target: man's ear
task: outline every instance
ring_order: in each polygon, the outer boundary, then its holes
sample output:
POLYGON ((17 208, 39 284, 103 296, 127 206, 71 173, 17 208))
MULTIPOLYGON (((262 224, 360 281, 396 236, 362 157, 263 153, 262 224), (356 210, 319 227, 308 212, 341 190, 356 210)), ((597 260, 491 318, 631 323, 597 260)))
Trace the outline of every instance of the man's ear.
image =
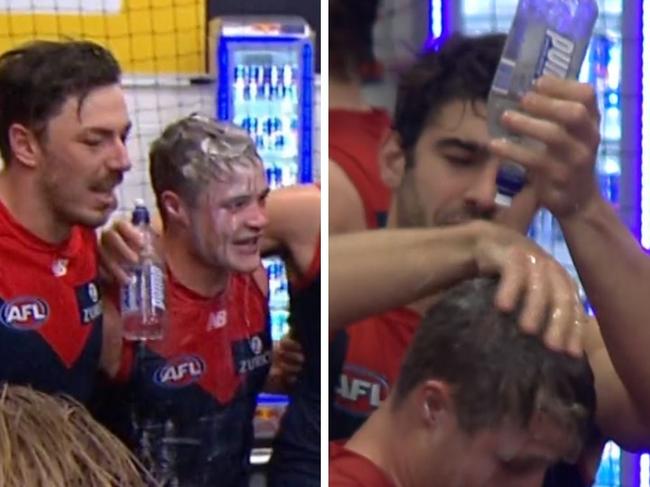
POLYGON ((183 226, 190 226, 190 217, 187 206, 181 199, 178 194, 172 191, 164 191, 161 196, 162 206, 164 209, 166 217, 166 222, 171 223, 179 224, 183 226))
POLYGON ((38 164, 42 153, 39 142, 35 134, 28 128, 21 124, 15 123, 10 126, 8 131, 9 143, 13 157, 18 163, 31 168, 35 168, 38 164))
POLYGON ((455 416, 450 388, 448 384, 439 380, 428 380, 423 385, 419 395, 419 399, 421 406, 421 412, 423 421, 431 428, 438 428, 447 424, 450 418, 455 416))
POLYGON ((399 135, 394 131, 390 131, 385 135, 380 148, 379 155, 379 161, 380 173, 383 181, 390 189, 395 190, 400 186, 404 175, 406 163, 406 157, 401 147, 399 135))

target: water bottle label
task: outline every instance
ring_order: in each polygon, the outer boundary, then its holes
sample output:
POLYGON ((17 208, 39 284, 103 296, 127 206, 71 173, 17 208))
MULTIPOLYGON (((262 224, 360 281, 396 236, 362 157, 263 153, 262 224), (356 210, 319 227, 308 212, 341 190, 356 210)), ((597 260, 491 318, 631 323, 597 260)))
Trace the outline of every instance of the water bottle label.
POLYGON ((141 286, 142 278, 141 280, 142 271, 139 269, 135 269, 131 275, 131 279, 128 285, 122 286, 120 295, 121 305, 121 312, 124 314, 138 311, 141 307, 141 286))
POLYGON ((151 292, 150 294, 152 302, 152 306, 154 309, 157 308, 161 310, 165 310, 165 300, 164 277, 163 272, 158 266, 152 265, 151 268, 151 292))
POLYGON ((561 78, 567 78, 571 62, 575 47, 575 43, 569 39, 552 30, 548 29, 546 32, 538 65, 535 71, 535 78, 539 78, 543 75, 549 75, 561 78))

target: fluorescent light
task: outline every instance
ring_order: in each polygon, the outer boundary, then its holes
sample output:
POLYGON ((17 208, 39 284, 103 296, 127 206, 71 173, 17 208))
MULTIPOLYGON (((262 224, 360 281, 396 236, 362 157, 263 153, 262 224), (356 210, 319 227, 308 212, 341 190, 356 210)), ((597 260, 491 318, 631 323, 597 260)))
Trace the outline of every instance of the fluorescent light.
POLYGON ((442 0, 431 0, 430 7, 430 35, 431 39, 436 39, 441 36, 443 27, 442 14, 443 14, 442 7, 442 0))
POLYGON ((639 487, 650 487, 650 455, 646 453, 641 455, 639 463, 639 487))
POLYGON ((641 242, 644 248, 650 248, 650 9, 646 2, 641 2, 642 14, 642 99, 641 117, 642 119, 641 166, 641 242))

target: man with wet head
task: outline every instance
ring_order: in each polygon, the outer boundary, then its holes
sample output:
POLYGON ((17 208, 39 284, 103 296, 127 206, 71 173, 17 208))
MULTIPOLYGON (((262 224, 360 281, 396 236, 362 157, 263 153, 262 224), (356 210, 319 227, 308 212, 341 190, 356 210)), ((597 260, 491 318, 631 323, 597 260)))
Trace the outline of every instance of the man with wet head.
POLYGON ((238 127, 193 114, 171 124, 152 145, 150 152, 150 175, 163 225, 161 239, 167 275, 167 313, 169 322, 163 340, 140 343, 125 342, 121 348, 116 378, 123 388, 118 404, 114 405, 112 428, 123 437, 162 485, 247 485, 247 474, 253 437, 252 421, 258 393, 264 385, 271 362, 271 345, 266 298, 268 283, 260 258, 261 233, 267 223, 265 204, 268 189, 262 163, 248 134, 238 127))
POLYGON ((526 487, 541 485, 547 469, 560 460, 574 461, 591 432, 596 403, 593 376, 586 360, 548 349, 538 337, 525 333, 518 324, 519 311, 504 314, 495 307, 496 280, 483 278, 465 282, 444 293, 422 321, 407 353, 394 389, 386 400, 346 444, 333 446, 330 468, 330 485, 334 487, 372 485, 376 487, 407 485, 414 487, 434 486, 463 487, 526 487))
POLYGON ((227 273, 215 274, 213 268, 250 272, 260 267, 260 233, 265 226, 264 202, 269 190, 261 160, 252 141, 246 132, 234 126, 197 115, 193 115, 169 126, 153 144, 150 153, 150 174, 164 228, 165 252, 176 252, 169 244, 169 238, 183 240, 189 244, 191 263, 200 267, 210 266, 209 276, 205 284, 208 291, 228 279, 227 273))
MULTIPOLYGON (((265 391, 290 393, 290 404, 283 416, 279 431, 275 437, 268 481, 270 485, 320 485, 320 265, 320 188, 316 185, 298 185, 272 190, 265 202, 269 222, 263 229, 261 248, 263 255, 280 257, 286 265, 290 299, 289 333, 274 345, 272 366, 265 391)), ((102 236, 102 261, 107 273, 123 283, 128 282, 127 268, 137 261, 135 252, 141 247, 138 237, 138 230, 126 220, 117 220, 102 236)), ((160 182, 170 180, 174 183, 184 177, 211 179, 216 167, 187 166, 174 174, 169 172, 169 165, 158 165, 159 176, 151 179, 159 186, 158 194, 162 194, 166 187, 160 182)), ((185 238, 188 244, 204 255, 209 255, 210 238, 220 235, 211 225, 197 224, 185 238)), ((186 149, 188 157, 203 158, 196 151, 204 141, 188 141, 187 146, 180 146, 173 153, 168 151, 164 157, 184 158, 186 149)), ((190 202, 197 192, 192 185, 175 190, 190 202)), ((224 154, 234 148, 224 146, 225 141, 219 140, 220 147, 211 147, 210 151, 224 154)), ((157 144, 158 152, 162 144, 170 144, 169 140, 157 144)), ((220 231, 227 229, 220 221, 220 231)), ((252 149, 245 140, 246 150, 252 149)), ((168 222, 166 233, 171 231, 168 222)), ((161 215, 166 210, 160 206, 161 215)), ((248 234, 239 237, 248 239, 248 234)), ((168 247, 159 250, 164 253, 168 247)), ((224 250, 223 255, 231 254, 224 250)))
POLYGON ((0 368, 0 381, 27 384, 46 392, 64 392, 81 401, 87 400, 92 390, 102 351, 102 307, 98 284, 95 228, 105 223, 117 205, 114 190, 130 166, 125 144, 130 127, 124 95, 120 85, 120 67, 110 52, 95 43, 83 41, 34 41, 0 55, 0 154, 4 163, 0 176, 0 351, 5 360, 0 368))

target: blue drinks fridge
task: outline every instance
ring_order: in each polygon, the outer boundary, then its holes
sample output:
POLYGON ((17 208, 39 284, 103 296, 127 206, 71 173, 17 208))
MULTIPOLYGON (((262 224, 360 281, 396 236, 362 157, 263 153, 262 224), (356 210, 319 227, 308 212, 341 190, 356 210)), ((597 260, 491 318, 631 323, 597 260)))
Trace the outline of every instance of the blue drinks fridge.
MULTIPOLYGON (((312 182, 313 155, 314 57, 313 34, 308 24, 299 17, 261 17, 223 17, 221 23, 216 64, 218 70, 216 108, 218 119, 231 121, 247 130, 255 142, 265 166, 268 183, 272 189, 299 183, 312 182)), ((280 259, 273 258, 263 260, 269 277, 269 300, 273 341, 279 340, 288 330, 288 283, 284 264, 280 259)), ((258 408, 255 420, 255 429, 258 446, 267 446, 275 434, 282 414, 287 404, 287 397, 262 394, 258 399, 258 408)), ((263 463, 263 456, 252 461, 263 463)))

